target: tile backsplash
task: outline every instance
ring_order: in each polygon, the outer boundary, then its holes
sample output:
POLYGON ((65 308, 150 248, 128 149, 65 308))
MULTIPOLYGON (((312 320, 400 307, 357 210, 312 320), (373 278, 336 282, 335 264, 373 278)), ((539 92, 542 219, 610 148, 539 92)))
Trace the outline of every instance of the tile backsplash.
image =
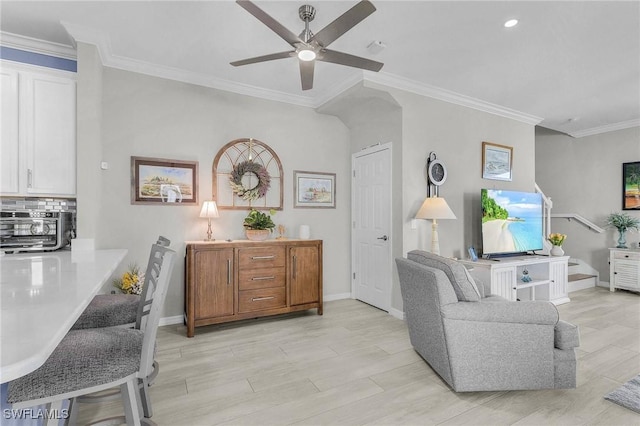
POLYGON ((61 198, 50 198, 28 197, 0 197, 1 206, 1 210, 38 210, 65 211, 76 212, 76 200, 72 198, 71 199, 61 198))

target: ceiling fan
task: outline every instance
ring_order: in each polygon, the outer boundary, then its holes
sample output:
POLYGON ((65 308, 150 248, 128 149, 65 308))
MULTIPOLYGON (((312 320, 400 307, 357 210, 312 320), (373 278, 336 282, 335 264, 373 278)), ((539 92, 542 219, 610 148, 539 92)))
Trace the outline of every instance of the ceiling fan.
POLYGON ((366 0, 361 1, 317 33, 313 34, 309 28, 309 23, 314 19, 316 10, 313 6, 304 5, 299 8, 299 16, 305 24, 305 28, 299 36, 290 31, 249 0, 237 0, 236 2, 292 46, 296 50, 275 53, 232 62, 230 64, 234 66, 239 66, 297 56, 299 61, 302 90, 310 90, 313 86, 315 60, 348 66, 378 72, 384 64, 379 62, 337 51, 326 49, 329 45, 375 11, 376 9, 370 1, 366 0))

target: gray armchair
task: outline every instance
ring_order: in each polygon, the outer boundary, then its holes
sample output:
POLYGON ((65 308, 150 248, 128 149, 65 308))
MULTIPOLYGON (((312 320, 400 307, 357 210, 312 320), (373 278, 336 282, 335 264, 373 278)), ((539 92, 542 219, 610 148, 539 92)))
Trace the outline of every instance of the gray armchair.
POLYGON ((411 343, 424 360, 457 392, 533 389, 576 388, 576 357, 574 348, 579 346, 579 334, 576 326, 560 320, 555 306, 549 302, 510 302, 498 296, 484 297, 484 287, 478 288, 462 264, 430 253, 416 250, 408 253, 408 259, 396 258, 399 274, 402 294, 411 343))

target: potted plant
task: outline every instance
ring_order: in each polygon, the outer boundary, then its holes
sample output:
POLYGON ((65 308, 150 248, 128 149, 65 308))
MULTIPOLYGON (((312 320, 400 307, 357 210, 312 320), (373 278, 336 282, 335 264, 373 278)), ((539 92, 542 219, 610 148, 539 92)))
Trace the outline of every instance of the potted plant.
POLYGON ((548 240, 553 246, 550 252, 551 256, 560 256, 564 255, 564 251, 561 247, 567 236, 566 234, 552 233, 548 236, 548 240))
POLYGON ((626 244, 625 235, 626 230, 640 230, 640 219, 635 218, 626 213, 611 213, 607 218, 607 226, 614 227, 618 230, 619 234, 618 244, 616 248, 627 248, 626 244))
POLYGON ((249 240, 260 241, 266 240, 275 227, 275 225, 270 216, 276 213, 273 209, 269 211, 269 214, 263 213, 252 208, 246 218, 245 216, 243 225, 245 228, 246 235, 249 240))

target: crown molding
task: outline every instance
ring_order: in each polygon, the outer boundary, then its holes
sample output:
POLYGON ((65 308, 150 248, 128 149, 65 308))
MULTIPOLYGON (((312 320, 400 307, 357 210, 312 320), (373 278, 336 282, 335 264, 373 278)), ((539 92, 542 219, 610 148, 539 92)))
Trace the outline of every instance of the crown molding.
POLYGON ((150 63, 113 54, 109 38, 105 33, 66 22, 61 23, 74 40, 95 45, 99 52, 103 65, 111 67, 157 77, 189 83, 250 96, 312 108, 318 108, 355 85, 363 81, 367 81, 470 108, 482 111, 532 125, 538 125, 543 119, 532 115, 450 91, 388 73, 376 73, 368 71, 360 71, 322 92, 315 97, 301 96, 239 83, 214 77, 150 63))
POLYGON ((76 60, 77 57, 75 49, 71 46, 50 42, 6 32, 0 30, 0 40, 2 45, 8 47, 30 52, 72 60, 76 60))
POLYGON ((160 65, 113 54, 109 38, 105 33, 66 22, 61 23, 77 43, 81 42, 95 45, 99 53, 103 65, 110 67, 157 77, 231 92, 255 97, 307 107, 314 107, 313 98, 289 94, 282 92, 234 82, 198 73, 190 72, 180 69, 160 65))
POLYGON ((512 109, 475 98, 406 78, 391 74, 385 73, 377 73, 366 71, 364 73, 364 80, 427 97, 470 108, 511 119, 531 125, 536 125, 543 121, 543 118, 528 114, 512 109))
POLYGON ((634 119, 627 121, 616 123, 606 125, 583 130, 575 132, 568 133, 571 137, 578 138, 600 134, 609 132, 613 131, 622 130, 635 127, 640 127, 640 119, 634 119))

